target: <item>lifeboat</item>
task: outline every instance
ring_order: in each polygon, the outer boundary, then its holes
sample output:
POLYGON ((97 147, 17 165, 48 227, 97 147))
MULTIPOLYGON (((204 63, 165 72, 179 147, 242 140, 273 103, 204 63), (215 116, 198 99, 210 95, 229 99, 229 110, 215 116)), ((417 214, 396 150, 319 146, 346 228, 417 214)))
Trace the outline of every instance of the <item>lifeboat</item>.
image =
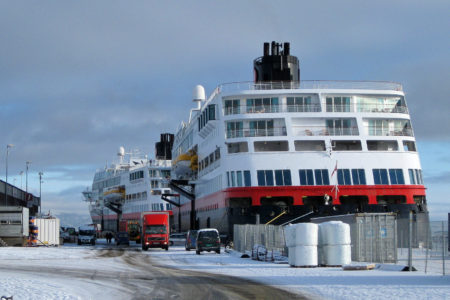
POLYGON ((124 199, 125 199, 125 188, 123 187, 112 187, 114 188, 110 188, 103 193, 103 196, 104 200, 109 202, 116 203, 124 199))
POLYGON ((174 161, 172 165, 173 170, 175 174, 178 179, 188 179, 193 178, 195 174, 198 169, 198 158, 197 154, 193 151, 192 152, 191 150, 186 153, 180 154, 174 161))

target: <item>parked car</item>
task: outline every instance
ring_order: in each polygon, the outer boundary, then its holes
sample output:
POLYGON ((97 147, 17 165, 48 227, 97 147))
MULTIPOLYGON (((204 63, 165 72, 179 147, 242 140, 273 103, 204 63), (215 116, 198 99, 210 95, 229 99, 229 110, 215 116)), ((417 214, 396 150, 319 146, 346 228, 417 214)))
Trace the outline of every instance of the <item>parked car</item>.
POLYGON ((175 245, 178 246, 183 245, 185 244, 186 236, 186 232, 182 233, 174 233, 170 235, 169 240, 169 245, 171 246, 175 245))
POLYGON ((198 255, 203 251, 207 251, 209 252, 213 250, 214 251, 218 254, 220 254, 220 238, 219 233, 217 229, 213 229, 210 228, 206 229, 201 229, 198 231, 196 249, 196 254, 199 254, 198 255))
POLYGON ((192 249, 196 249, 196 245, 198 230, 189 230, 187 233, 186 237, 185 248, 188 252, 189 251, 192 249))
POLYGON ((116 245, 129 245, 129 236, 128 232, 118 232, 116 235, 115 239, 116 245))

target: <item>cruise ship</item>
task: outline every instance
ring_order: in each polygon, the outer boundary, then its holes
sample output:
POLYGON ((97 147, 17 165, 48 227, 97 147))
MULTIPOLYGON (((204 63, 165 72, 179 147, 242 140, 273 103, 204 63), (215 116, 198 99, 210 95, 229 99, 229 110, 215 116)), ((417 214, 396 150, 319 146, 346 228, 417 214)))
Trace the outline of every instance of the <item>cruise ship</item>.
POLYGON ((142 211, 172 211, 172 204, 162 199, 161 194, 171 194, 171 190, 168 186, 171 170, 171 149, 173 142, 173 134, 161 134, 161 140, 156 144, 155 159, 151 159, 136 150, 127 153, 123 147, 119 147, 117 162, 106 166, 96 171, 91 187, 82 192, 84 199, 89 205, 89 209, 93 224, 98 224, 101 231, 118 231, 120 221, 125 221, 129 225, 137 228, 127 228, 127 231, 134 231, 138 240, 139 236, 139 222, 142 211))
POLYGON ((172 157, 172 178, 169 185, 182 195, 182 206, 174 211, 174 219, 182 229, 212 227, 232 235, 233 224, 283 224, 287 222, 306 222, 313 217, 364 212, 395 212, 400 220, 407 220, 412 210, 415 220, 426 222, 428 218, 425 190, 419 156, 402 85, 394 82, 300 80, 299 59, 290 54, 290 43, 264 43, 262 56, 254 60, 254 81, 219 84, 207 98, 203 86, 195 86, 193 94, 194 105, 187 121, 182 123, 175 135, 172 157))

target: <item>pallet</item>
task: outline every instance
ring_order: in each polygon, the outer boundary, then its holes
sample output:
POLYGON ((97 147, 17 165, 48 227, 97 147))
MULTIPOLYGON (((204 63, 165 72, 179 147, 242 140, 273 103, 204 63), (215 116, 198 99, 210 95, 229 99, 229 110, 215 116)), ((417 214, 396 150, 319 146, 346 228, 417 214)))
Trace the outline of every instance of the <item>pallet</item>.
POLYGON ((342 269, 345 270, 350 270, 348 271, 355 270, 370 270, 374 269, 376 265, 374 264, 363 264, 359 265, 346 265, 342 266, 342 269))

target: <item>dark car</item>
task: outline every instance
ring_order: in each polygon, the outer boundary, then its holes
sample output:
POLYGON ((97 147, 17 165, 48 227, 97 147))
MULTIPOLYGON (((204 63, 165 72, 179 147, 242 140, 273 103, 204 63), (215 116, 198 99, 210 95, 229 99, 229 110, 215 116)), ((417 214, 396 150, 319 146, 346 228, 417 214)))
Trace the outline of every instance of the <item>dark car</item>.
POLYGON ((198 230, 189 230, 187 233, 186 237, 185 248, 188 252, 189 251, 192 249, 196 249, 196 245, 198 230))
POLYGON ((129 245, 129 236, 128 232, 118 232, 116 235, 115 239, 116 245, 129 245))
POLYGON ((182 233, 174 233, 169 236, 169 245, 172 246, 181 246, 185 244, 186 236, 186 232, 182 233))
POLYGON ((197 254, 199 255, 201 251, 214 251, 219 254, 220 254, 220 238, 219 233, 217 229, 213 229, 209 228, 210 229, 200 229, 198 232, 197 238, 196 253, 197 254))

